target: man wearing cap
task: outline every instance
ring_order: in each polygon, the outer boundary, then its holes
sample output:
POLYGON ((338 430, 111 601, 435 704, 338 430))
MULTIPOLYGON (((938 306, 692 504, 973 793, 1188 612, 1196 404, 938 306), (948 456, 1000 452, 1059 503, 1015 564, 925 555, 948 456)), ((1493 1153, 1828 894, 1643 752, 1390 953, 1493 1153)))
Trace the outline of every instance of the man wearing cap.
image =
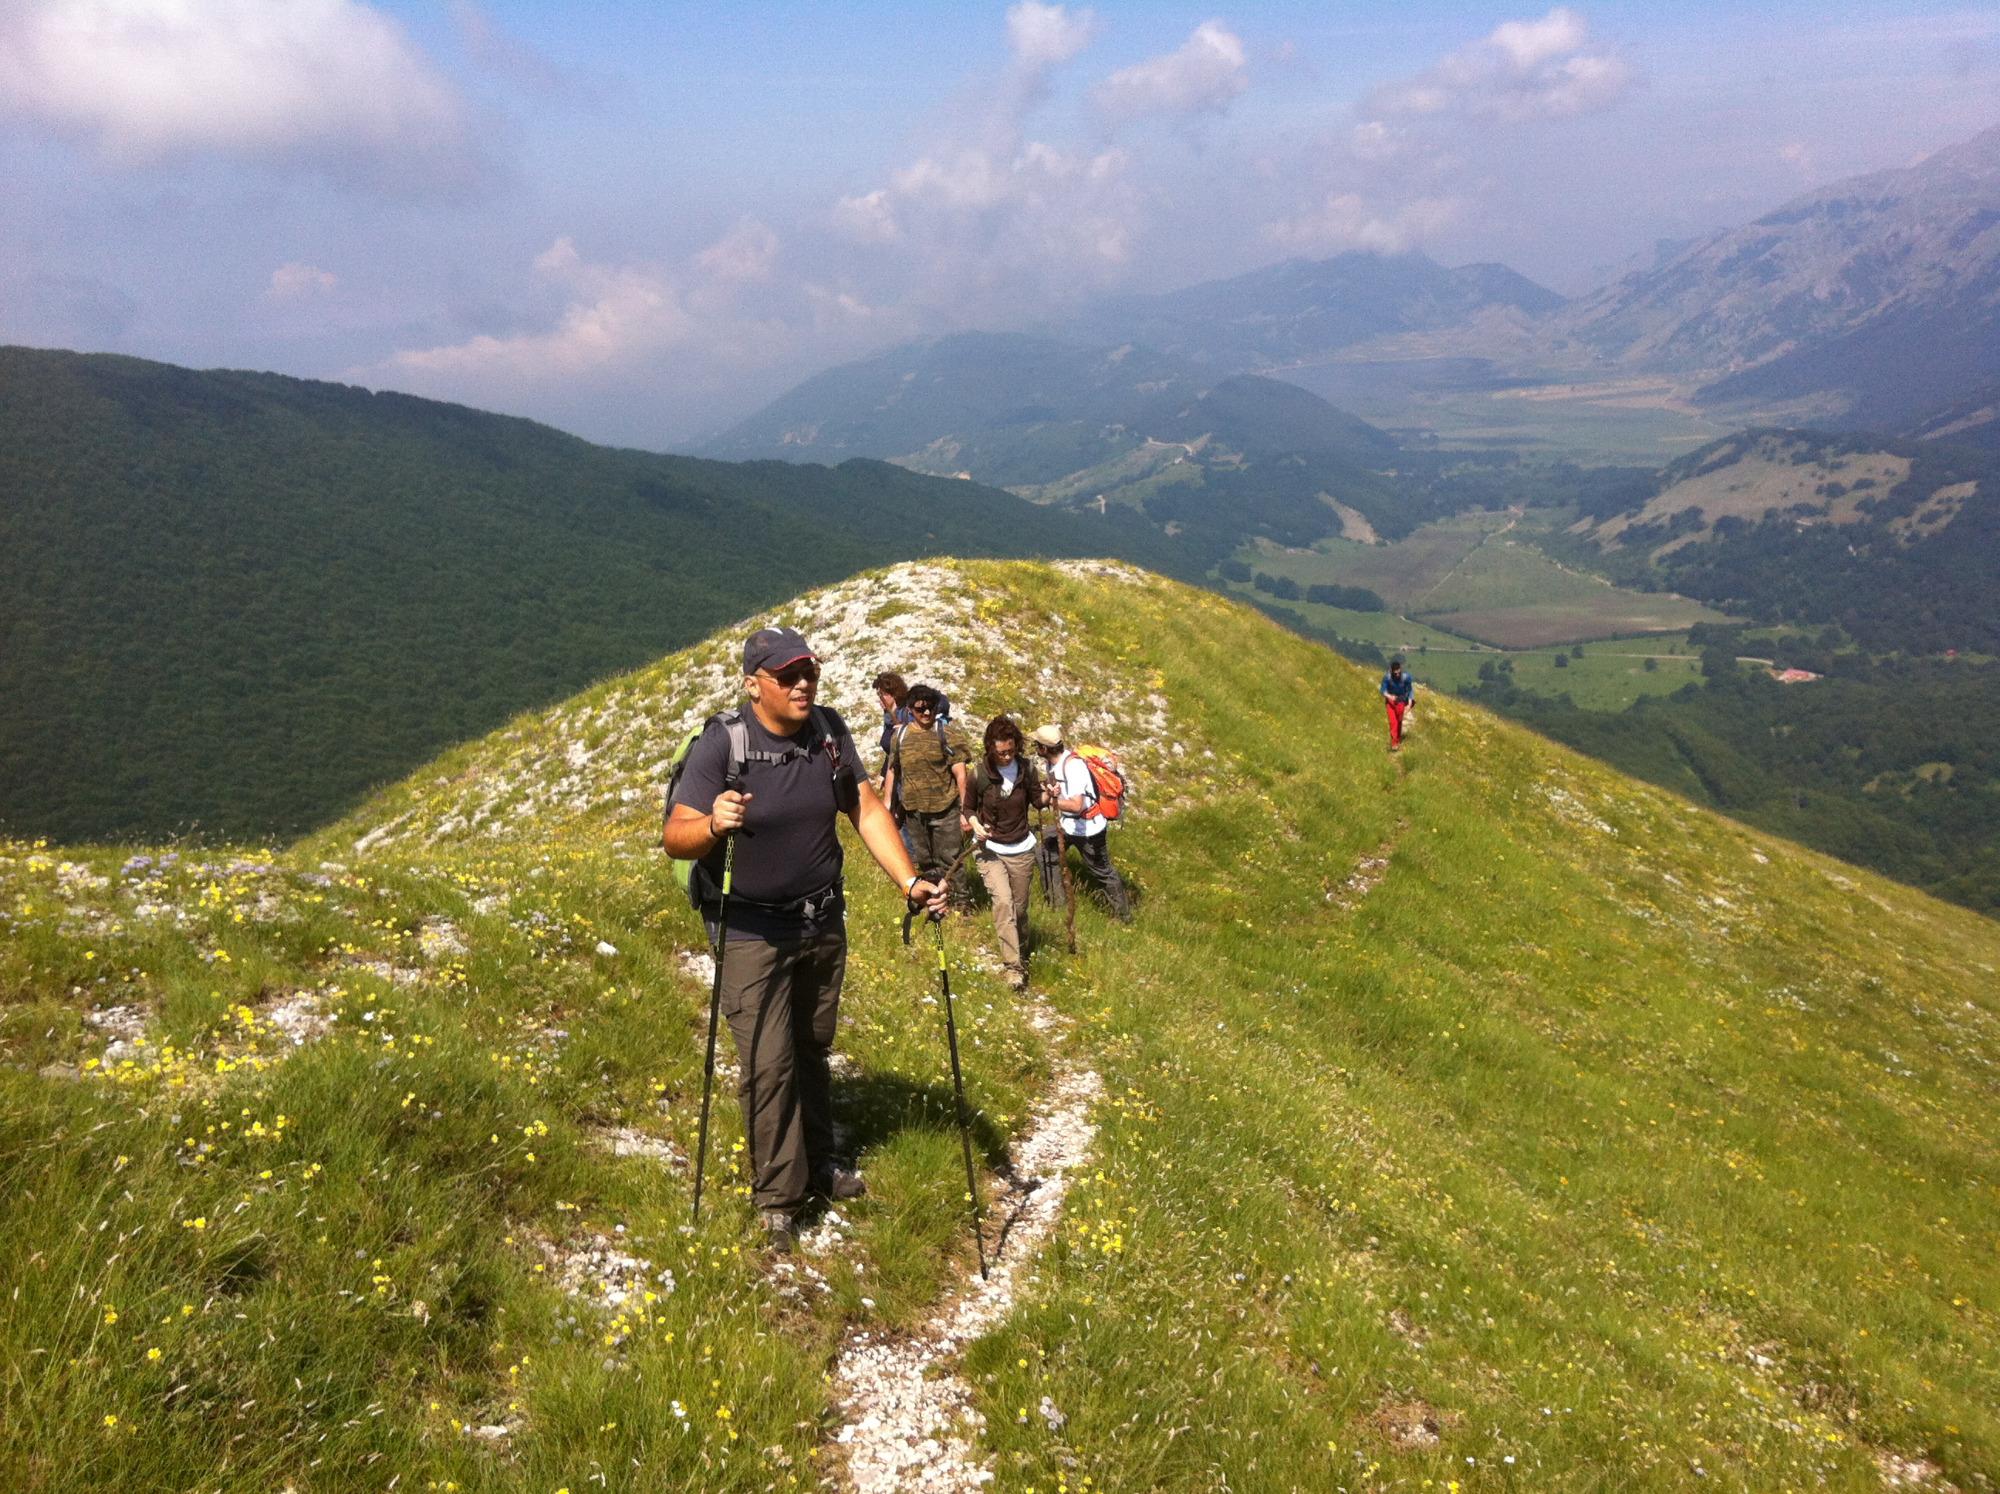
POLYGON ((1133 917, 1128 890, 1110 859, 1108 849, 1108 819, 1093 809, 1098 796, 1088 763, 1065 747, 1061 725, 1051 723, 1036 727, 1031 738, 1045 765, 1048 781, 1045 792, 1058 814, 1065 838, 1080 854, 1085 875, 1098 887, 1121 922, 1130 922, 1133 917))
POLYGON ((728 729, 717 717, 689 751, 661 838, 670 857, 699 860, 713 887, 722 885, 726 838, 737 834, 726 947, 715 951, 721 967, 720 1004, 739 1054, 739 1093, 750 1154, 752 1195, 771 1245, 790 1249, 796 1214, 811 1194, 846 1200, 864 1191, 860 1177, 835 1163, 828 1070, 845 967, 845 906, 837 815, 847 814, 868 851, 912 904, 939 903, 936 888, 918 875, 887 809, 867 782, 858 749, 839 714, 815 704, 819 665, 804 637, 790 628, 765 628, 752 634, 744 648, 746 762, 732 763, 728 729))
POLYGON ((1400 752, 1404 718, 1413 701, 1414 681, 1404 670, 1404 660, 1400 655, 1391 659, 1388 673, 1383 677, 1380 688, 1388 716, 1391 752, 1400 752))

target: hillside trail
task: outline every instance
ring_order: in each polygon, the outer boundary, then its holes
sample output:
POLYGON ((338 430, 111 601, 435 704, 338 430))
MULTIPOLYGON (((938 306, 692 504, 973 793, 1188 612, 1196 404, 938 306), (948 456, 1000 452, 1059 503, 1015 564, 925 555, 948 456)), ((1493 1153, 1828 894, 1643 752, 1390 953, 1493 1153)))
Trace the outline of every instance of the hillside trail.
MULTIPOLYGON (((1101 1076, 1073 1054, 1069 1041, 1070 1022, 1033 991, 1023 997, 1028 1021, 1049 1043, 1054 1078, 1024 1135, 1016 1141, 982 1216, 989 1262, 986 1279, 969 1279, 922 1323, 906 1333, 862 1327, 850 1331, 830 1367, 844 1420, 831 1441, 845 1454, 846 1487, 863 1494, 887 1494, 914 1488, 953 1494, 985 1488, 995 1476, 975 1444, 985 1419, 973 1406, 973 1387, 949 1365, 966 1345, 985 1334, 1012 1310, 1020 1288, 1033 1281, 1032 1263, 1059 1223, 1070 1177, 1088 1161, 1097 1131, 1090 1110, 1103 1091, 1101 1076)), ((1040 1414, 1058 1425, 1062 1414, 1045 1400, 1040 1414)))

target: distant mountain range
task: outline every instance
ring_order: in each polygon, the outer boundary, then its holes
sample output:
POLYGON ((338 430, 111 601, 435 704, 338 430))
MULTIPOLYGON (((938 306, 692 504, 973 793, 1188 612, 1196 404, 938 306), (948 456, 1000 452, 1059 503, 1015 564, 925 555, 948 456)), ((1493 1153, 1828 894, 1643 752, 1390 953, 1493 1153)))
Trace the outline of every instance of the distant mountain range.
POLYGON ((1573 302, 1498 264, 1444 267, 1422 254, 1345 253, 1322 261, 1294 260, 1171 293, 1106 300, 1065 321, 1056 335, 949 338, 899 348, 808 381, 707 448, 712 455, 830 459, 868 453, 928 471, 962 471, 1018 489, 1055 484, 1164 433, 1159 411, 1204 393, 1228 375, 1298 373, 1307 382, 1395 377, 1408 358, 1480 388, 1494 381, 1663 373, 1711 408, 1741 410, 1749 423, 1806 422, 2000 445, 2000 127, 1911 165, 1818 188, 1743 226, 1659 249, 1648 264, 1573 302))
POLYGON ((1480 317, 1498 316, 1523 324, 1559 310, 1565 299, 1502 265, 1482 263, 1447 269, 1421 253, 1383 254, 1351 251, 1322 261, 1294 260, 1166 294, 1111 300, 1088 311, 1072 325, 1072 335, 1101 342, 1135 342, 1221 370, 1269 369, 1320 358, 1374 338, 1455 327, 1480 317))
POLYGON ((1616 364, 1692 375, 1705 380, 1697 397, 1709 403, 1815 401, 1825 417, 1853 427, 1900 430, 1950 423, 1940 416, 1981 386, 2000 382, 2000 126, 1913 165, 1851 178, 1803 195, 1746 225, 1702 239, 1664 262, 1557 310, 1542 326, 1551 348, 1573 345, 1616 364))
POLYGON ((1171 571, 1177 562, 1160 530, 1119 509, 1103 518, 1050 511, 998 491, 859 460, 828 469, 773 463, 737 465, 600 448, 543 426, 432 401, 258 373, 200 372, 126 358, 0 347, 0 828, 72 839, 192 829, 241 837, 289 833, 322 822, 443 747, 813 585, 898 559, 937 554, 1039 555, 1119 553, 1171 571))
POLYGON ((1398 447, 1387 434, 1294 385, 1252 375, 1227 375, 1133 343, 1093 346, 1021 334, 966 333, 902 346, 812 378, 704 448, 705 455, 735 459, 772 456, 830 462, 856 454, 884 458, 918 471, 984 481, 1044 503, 1139 509, 1170 532, 1265 533, 1296 544, 1341 527, 1337 505, 1364 516, 1379 533, 1406 533, 1415 517, 1399 491, 1376 470, 1395 463, 1398 447))

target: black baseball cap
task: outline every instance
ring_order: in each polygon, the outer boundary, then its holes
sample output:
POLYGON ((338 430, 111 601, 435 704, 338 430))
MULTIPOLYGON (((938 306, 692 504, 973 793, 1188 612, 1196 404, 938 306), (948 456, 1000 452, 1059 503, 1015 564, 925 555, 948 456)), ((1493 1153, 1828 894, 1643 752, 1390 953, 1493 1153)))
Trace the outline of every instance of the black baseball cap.
POLYGON ((803 635, 793 628, 760 628, 746 640, 743 655, 743 671, 746 677, 762 669, 775 672, 794 662, 816 657, 803 635))

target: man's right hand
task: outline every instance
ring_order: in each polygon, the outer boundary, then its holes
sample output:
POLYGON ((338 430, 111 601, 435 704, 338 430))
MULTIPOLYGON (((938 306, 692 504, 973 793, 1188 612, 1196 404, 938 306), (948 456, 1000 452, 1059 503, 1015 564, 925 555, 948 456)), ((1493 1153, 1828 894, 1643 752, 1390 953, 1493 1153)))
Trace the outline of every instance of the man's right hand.
POLYGON ((718 840, 744 826, 746 816, 745 807, 753 795, 733 790, 726 790, 715 799, 710 815, 709 829, 718 840))
POLYGON ((941 917, 947 909, 948 902, 947 893, 941 884, 919 878, 910 886, 905 898, 912 909, 921 909, 937 917, 941 917))

